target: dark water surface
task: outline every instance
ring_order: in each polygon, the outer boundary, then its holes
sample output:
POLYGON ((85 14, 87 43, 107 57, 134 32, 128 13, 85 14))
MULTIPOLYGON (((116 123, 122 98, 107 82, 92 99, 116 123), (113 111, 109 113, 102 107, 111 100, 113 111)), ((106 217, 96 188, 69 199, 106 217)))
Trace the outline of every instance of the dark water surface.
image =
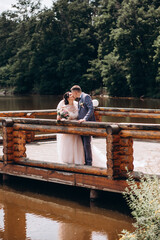
MULTIPOLYGON (((62 98, 62 96, 45 95, 45 96, 36 95, 32 95, 30 96, 0 96, 0 111, 19 110, 25 110, 54 109, 62 98)), ((142 99, 144 100, 136 99, 112 98, 102 97, 92 97, 99 100, 99 106, 110 107, 134 108, 145 108, 156 109, 160 109, 160 99, 142 99)), ((104 121, 119 122, 145 122, 160 123, 160 121, 156 119, 146 119, 124 118, 116 118, 116 119, 112 117, 104 117, 103 119, 104 121)))
MULTIPOLYGON (((124 229, 132 231, 133 229, 132 224, 133 220, 129 215, 126 204, 121 195, 116 194, 102 193, 97 203, 90 203, 89 198, 89 192, 84 189, 76 189, 73 187, 69 187, 47 183, 15 178, 10 178, 9 181, 4 184, 0 183, 0 239, 5 240, 63 240, 114 240, 118 239, 118 234, 124 229)), ((56 108, 57 104, 61 100, 61 96, 58 97, 54 96, 10 96, 0 97, 0 98, 0 111, 18 110, 47 109, 56 108)), ((142 101, 138 99, 119 99, 99 98, 99 106, 135 108, 160 108, 160 100, 146 100, 142 101)), ((108 121, 135 121, 135 119, 126 118, 122 119, 107 118, 108 121)), ((146 122, 151 120, 138 119, 137 121, 146 122)), ((152 120, 152 122, 159 122, 156 120, 152 120)))
MULTIPOLYGON (((31 95, 29 96, 0 96, 0 111, 17 110, 41 109, 51 109, 56 107, 58 103, 62 98, 62 96, 44 95, 45 96, 35 95, 31 95)), ((115 98, 99 97, 92 97, 99 99, 99 106, 112 107, 133 108, 149 108, 153 109, 160 108, 160 99, 142 99, 144 100, 136 99, 115 98)))

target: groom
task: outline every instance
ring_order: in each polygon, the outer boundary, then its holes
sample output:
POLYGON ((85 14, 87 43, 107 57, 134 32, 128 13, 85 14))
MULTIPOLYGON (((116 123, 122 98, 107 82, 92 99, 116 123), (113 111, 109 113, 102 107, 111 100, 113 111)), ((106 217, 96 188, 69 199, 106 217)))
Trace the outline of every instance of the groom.
MULTIPOLYGON (((80 86, 76 85, 74 85, 71 89, 71 91, 73 95, 74 99, 79 98, 78 107, 78 115, 79 123, 81 123, 85 121, 95 121, 95 119, 93 105, 91 97, 87 94, 83 92, 82 91, 80 86)), ((84 148, 85 156, 85 165, 87 165, 91 166, 92 164, 92 159, 91 142, 91 136, 82 136, 81 135, 84 148)))

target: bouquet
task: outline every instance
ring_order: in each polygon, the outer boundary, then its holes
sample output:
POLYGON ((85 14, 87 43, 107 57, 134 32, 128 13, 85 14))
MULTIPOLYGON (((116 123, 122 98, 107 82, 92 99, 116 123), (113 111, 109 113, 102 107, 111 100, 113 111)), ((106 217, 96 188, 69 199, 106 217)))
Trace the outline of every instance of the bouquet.
POLYGON ((69 117, 69 114, 67 110, 63 108, 59 109, 58 108, 57 115, 59 116, 59 120, 66 119, 66 121, 69 117))

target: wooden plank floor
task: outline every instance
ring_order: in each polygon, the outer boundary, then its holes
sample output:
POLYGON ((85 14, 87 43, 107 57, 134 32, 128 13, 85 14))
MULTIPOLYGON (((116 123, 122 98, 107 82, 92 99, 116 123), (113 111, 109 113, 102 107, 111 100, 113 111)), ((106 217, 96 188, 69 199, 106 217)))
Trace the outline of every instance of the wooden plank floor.
MULTIPOLYGON (((35 161, 35 166, 30 166, 30 163, 28 161, 28 165, 10 164, 4 165, 0 162, 0 173, 11 175, 46 181, 79 187, 83 187, 91 189, 95 189, 105 191, 117 192, 122 193, 127 186, 127 183, 125 179, 111 179, 101 175, 91 174, 87 173, 71 172, 67 172, 62 170, 56 170, 45 168, 41 168, 36 166, 36 160, 44 162, 49 162, 58 163, 57 154, 57 145, 56 141, 46 141, 42 142, 36 142, 27 144, 27 157, 33 161, 35 161)), ((160 142, 150 141, 134 141, 134 159, 135 171, 139 171, 144 173, 155 174, 160 175, 160 142)), ((92 145, 98 149, 99 153, 105 161, 101 161, 99 167, 106 167, 105 153, 106 145, 105 139, 93 138, 92 145)), ((3 148, 1 144, 0 149, 0 154, 2 155, 3 148)), ((93 162, 93 166, 97 166, 93 162)))
MULTIPOLYGON (((145 173, 154 174, 160 174, 160 142, 152 141, 143 141, 135 140, 133 145, 134 149, 134 170, 136 171, 140 171, 145 173)), ((27 145, 27 156, 32 159, 39 160, 43 161, 58 162, 57 155, 57 146, 56 141, 52 141, 50 142, 43 142, 33 143, 29 145, 27 145)), ((101 139, 97 138, 98 139, 93 139, 93 145, 101 152, 103 159, 105 158, 106 150, 106 148, 105 139, 101 139)), ((98 165, 101 167, 106 167, 106 163, 103 161, 98 165)), ((93 166, 98 166, 94 161, 93 159, 93 166)))
MULTIPOLYGON (((134 149, 134 169, 135 171, 139 171, 144 173, 155 174, 160 174, 160 140, 159 142, 155 141, 145 141, 135 140, 133 145, 134 149)), ((57 152, 57 145, 56 141, 45 141, 43 142, 35 142, 28 144, 27 145, 27 157, 33 160, 45 161, 50 162, 54 162, 58 163, 57 152)), ((99 151, 103 159, 99 165, 95 164, 94 160, 93 162, 93 166, 98 166, 106 168, 105 158, 106 150, 106 146, 105 139, 97 138, 93 138, 92 142, 94 147, 99 151)), ((0 155, 2 155, 2 146, 0 146, 0 155)))

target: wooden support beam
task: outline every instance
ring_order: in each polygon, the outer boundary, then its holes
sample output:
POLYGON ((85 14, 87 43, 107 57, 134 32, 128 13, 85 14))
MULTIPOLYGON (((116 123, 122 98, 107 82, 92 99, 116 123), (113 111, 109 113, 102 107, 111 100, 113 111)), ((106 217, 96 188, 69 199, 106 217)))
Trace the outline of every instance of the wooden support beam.
POLYGON ((97 107, 96 109, 95 107, 95 112, 101 111, 108 112, 131 112, 135 113, 133 112, 138 113, 151 113, 160 114, 160 110, 158 109, 153 109, 137 108, 125 108, 109 107, 97 107))
POLYGON ((107 169, 103 168, 101 168, 90 166, 79 165, 71 164, 66 164, 54 163, 43 161, 45 162, 39 161, 23 158, 18 158, 14 161, 18 164, 25 166, 37 167, 45 169, 50 169, 55 170, 68 172, 72 172, 88 174, 103 176, 107 177, 107 169))
POLYGON ((40 135, 35 135, 34 137, 34 141, 38 141, 49 140, 56 140, 56 134, 38 134, 40 135))
POLYGON ((110 178, 114 177, 115 178, 124 176, 127 172, 128 171, 133 171, 134 166, 133 165, 133 140, 130 136, 130 138, 125 138, 124 142, 121 137, 121 133, 120 129, 118 125, 114 125, 112 126, 107 127, 107 171, 110 178))
MULTIPOLYGON (((144 123, 118 123, 119 126, 121 130, 148 130, 155 131, 153 130, 158 131, 160 130, 160 124, 156 124, 144 123)), ((111 126, 113 124, 112 122, 111 126)))
POLYGON ((80 135, 97 136, 105 137, 107 136, 106 129, 104 128, 97 128, 97 129, 86 127, 82 128, 83 125, 78 126, 80 127, 62 126, 52 126, 44 125, 28 124, 23 124, 15 123, 14 125, 14 129, 17 130, 34 131, 50 133, 61 133, 76 134, 80 135))
POLYGON ((120 136, 123 138, 127 138, 130 137, 140 139, 147 139, 145 140, 151 139, 160 140, 160 131, 153 131, 149 130, 151 131, 141 130, 123 130, 120 132, 120 136))
POLYGON ((152 113, 142 113, 126 112, 115 112, 111 111, 113 112, 99 111, 99 112, 97 111, 98 114, 104 116, 119 117, 125 117, 138 118, 142 118, 149 119, 147 118, 156 119, 160 119, 160 114, 152 113))
POLYGON ((128 186, 126 180, 119 180, 109 179, 105 176, 96 175, 92 174, 87 174, 70 172, 60 171, 56 170, 46 169, 30 166, 26 166, 14 164, 8 164, 5 166, 0 163, 0 173, 16 176, 34 179, 38 180, 51 182, 63 184, 70 185, 92 189, 94 189, 113 192, 117 192, 122 193, 127 186, 128 186))
POLYGON ((17 159, 24 157, 26 157, 26 146, 25 148, 26 140, 26 131, 16 131, 14 127, 13 128, 13 135, 17 137, 14 137, 13 140, 13 144, 14 142, 13 149, 13 155, 15 161, 15 157, 17 159))
POLYGON ((98 191, 93 189, 91 189, 90 192, 90 200, 92 201, 96 201, 94 200, 98 199, 99 195, 98 196, 98 191))
POLYGON ((77 120, 63 121, 58 121, 54 119, 43 119, 27 118, 12 118, 12 119, 14 123, 27 124, 45 125, 62 126, 80 126, 84 128, 86 127, 95 128, 105 128, 111 124, 104 122, 93 122, 87 121, 79 124, 77 120))
POLYGON ((3 158, 4 164, 7 164, 12 162, 13 160, 13 123, 12 119, 6 119, 6 120, 2 122, 2 126, 3 142, 3 158))

